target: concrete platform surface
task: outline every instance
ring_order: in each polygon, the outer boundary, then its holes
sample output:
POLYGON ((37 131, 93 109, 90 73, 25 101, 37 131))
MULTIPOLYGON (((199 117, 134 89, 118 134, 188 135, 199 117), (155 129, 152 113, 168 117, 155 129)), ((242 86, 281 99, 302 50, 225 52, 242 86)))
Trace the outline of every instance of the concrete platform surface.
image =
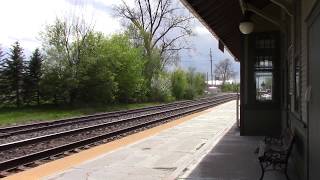
MULTIPOLYGON (((258 143, 261 141, 262 137, 239 136, 239 129, 234 125, 219 142, 215 146, 201 161, 196 167, 186 171, 176 179, 183 180, 257 180, 260 178, 261 172, 260 166, 257 158, 257 154, 254 153, 258 143)), ((284 173, 277 171, 270 171, 265 173, 263 180, 286 180, 284 173)), ((290 180, 297 180, 299 179, 291 162, 289 165, 289 174, 290 180)))
POLYGON ((208 110, 203 114, 172 128, 163 131, 155 135, 118 149, 85 162, 79 165, 76 165, 69 169, 44 178, 42 179, 49 180, 118 180, 122 179, 129 180, 140 180, 175 179, 179 177, 183 177, 186 172, 196 165, 195 164, 211 150, 221 137, 225 135, 235 122, 235 109, 236 105, 235 101, 231 101, 208 110))

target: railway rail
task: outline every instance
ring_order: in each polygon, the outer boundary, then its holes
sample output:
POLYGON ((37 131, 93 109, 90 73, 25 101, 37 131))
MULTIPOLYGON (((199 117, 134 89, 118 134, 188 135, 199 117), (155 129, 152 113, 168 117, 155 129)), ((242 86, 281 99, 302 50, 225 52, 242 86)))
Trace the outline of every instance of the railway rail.
MULTIPOLYGON (((38 123, 33 123, 32 126, 26 125, 14 126, 0 129, 1 134, 7 134, 16 135, 20 133, 31 132, 69 125, 90 122, 94 122, 98 119, 114 118, 112 120, 101 123, 97 123, 68 130, 34 137, 0 144, 0 175, 5 176, 11 172, 23 170, 29 167, 33 167, 37 165, 69 154, 80 150, 89 148, 92 146, 131 134, 186 115, 197 112, 228 101, 236 99, 236 94, 228 94, 210 98, 206 98, 194 101, 185 101, 150 107, 126 111, 120 111, 73 118, 57 121, 38 123)), ((8 137, 11 135, 5 135, 1 137, 8 137)))
POLYGON ((21 134, 23 134, 36 131, 45 130, 58 127, 74 124, 78 124, 87 122, 92 121, 104 119, 114 118, 122 116, 135 114, 140 113, 144 113, 148 111, 164 109, 163 108, 175 107, 178 105, 182 106, 188 104, 204 100, 209 100, 218 97, 222 97, 226 95, 219 95, 221 96, 216 96, 209 98, 204 98, 196 100, 191 101, 193 100, 180 101, 161 105, 154 106, 135 109, 129 110, 125 110, 94 114, 92 115, 82 116, 71 118, 57 120, 51 121, 47 121, 35 123, 31 123, 23 125, 10 126, 6 127, 0 127, 0 144, 2 144, 1 139, 11 136, 21 134))
MULTIPOLYGON (((0 152, 1 150, 1 144, 6 144, 11 142, 20 141, 27 139, 35 138, 35 137, 48 135, 53 134, 58 132, 71 131, 69 130, 79 129, 89 127, 95 125, 103 124, 107 125, 111 125, 117 122, 121 122, 121 119, 126 119, 144 117, 143 115, 149 114, 156 113, 160 114, 163 109, 167 110, 174 109, 178 107, 185 107, 188 105, 196 103, 197 101, 191 102, 182 102, 178 104, 171 104, 167 106, 163 106, 155 108, 154 107, 146 108, 143 110, 139 109, 131 111, 126 113, 124 112, 120 114, 116 114, 94 117, 84 118, 77 121, 73 120, 65 122, 59 123, 48 124, 47 126, 40 125, 38 128, 36 123, 33 128, 22 129, 14 131, 7 133, 12 135, 0 136, 0 152)), ((201 100, 201 102, 210 101, 210 99, 204 99, 206 100, 201 100)))

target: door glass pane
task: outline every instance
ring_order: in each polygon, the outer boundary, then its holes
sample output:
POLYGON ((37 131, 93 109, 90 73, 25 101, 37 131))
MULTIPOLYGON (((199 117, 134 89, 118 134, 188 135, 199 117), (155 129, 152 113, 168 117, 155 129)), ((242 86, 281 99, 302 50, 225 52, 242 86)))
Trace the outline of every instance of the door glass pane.
POLYGON ((266 71, 264 70, 270 70, 271 72, 273 67, 272 60, 272 56, 258 56, 256 57, 255 70, 258 71, 262 70, 266 71))
POLYGON ((273 77, 272 72, 255 72, 256 94, 256 100, 261 101, 268 101, 272 100, 272 96, 273 92, 272 93, 273 81, 273 77))

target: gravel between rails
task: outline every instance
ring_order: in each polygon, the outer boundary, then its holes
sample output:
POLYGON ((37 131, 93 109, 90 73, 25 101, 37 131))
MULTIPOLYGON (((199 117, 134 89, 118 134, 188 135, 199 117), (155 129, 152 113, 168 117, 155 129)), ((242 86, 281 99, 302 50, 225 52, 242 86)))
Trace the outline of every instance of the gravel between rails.
POLYGON ((101 124, 109 122, 117 121, 121 119, 137 117, 138 116, 153 113, 158 112, 164 109, 169 110, 169 109, 173 109, 179 107, 183 107, 187 105, 185 104, 178 105, 169 107, 170 108, 164 108, 154 109, 142 112, 139 112, 131 114, 127 114, 121 115, 117 117, 108 117, 103 119, 84 121, 86 122, 74 123, 69 125, 61 126, 54 128, 47 129, 23 134, 13 135, 5 137, 0 137, 0 144, 3 144, 17 141, 31 138, 41 136, 47 135, 59 132, 67 131, 70 130, 89 126, 97 124, 101 124))
POLYGON ((56 147, 59 146, 84 139, 84 138, 88 138, 103 134, 107 132, 108 131, 112 131, 121 128, 140 123, 151 121, 155 119, 161 118, 175 114, 176 114, 187 111, 193 109, 199 108, 199 106, 195 106, 197 107, 191 107, 183 109, 176 110, 165 114, 161 114, 150 116, 143 118, 126 122, 119 123, 114 125, 92 130, 74 134, 67 136, 61 137, 46 141, 44 141, 28 145, 10 149, 0 152, 0 162, 33 153, 50 148, 56 147))
POLYGON ((116 117, 120 115, 132 114, 136 113, 149 111, 153 110, 157 110, 165 108, 172 106, 184 105, 201 101, 210 100, 218 98, 220 98, 227 95, 228 94, 220 94, 222 95, 218 95, 209 97, 201 98, 194 100, 190 100, 178 101, 170 103, 159 105, 140 108, 135 109, 115 111, 98 113, 93 114, 89 115, 74 117, 49 121, 36 121, 21 123, 13 125, 7 126, 0 126, 0 137, 4 138, 4 137, 18 134, 22 134, 22 130, 24 134, 26 130, 29 130, 29 132, 33 131, 35 129, 43 128, 50 129, 48 128, 53 128, 53 126, 61 126, 69 124, 67 123, 72 123, 83 122, 92 120, 96 119, 100 119, 112 117, 116 117))
MULTIPOLYGON (((136 113, 140 112, 153 110, 170 107, 171 106, 181 105, 198 101, 206 99, 210 99, 214 98, 218 96, 212 96, 214 97, 206 98, 202 98, 195 100, 190 100, 178 101, 170 103, 159 105, 145 107, 134 109, 124 110, 105 112, 97 113, 89 115, 79 116, 63 119, 52 120, 50 121, 37 120, 29 122, 20 122, 22 123, 6 126, 0 126, 0 136, 3 134, 14 131, 21 130, 32 129, 40 127, 43 127, 54 124, 62 124, 66 122, 75 122, 85 120, 91 120, 92 118, 101 117, 106 117, 120 115, 136 113)), ((224 96, 222 95, 218 95, 220 96, 224 96)))
MULTIPOLYGON (((97 141, 91 144, 85 145, 87 146, 80 147, 75 150, 66 151, 62 153, 58 154, 39 160, 36 161, 32 163, 28 163, 27 166, 23 166, 23 167, 32 168, 42 164, 44 164, 53 160, 59 159, 72 154, 77 153, 80 151, 88 149, 98 145, 107 143, 115 140, 120 139, 129 135, 133 134, 152 128, 160 125, 174 120, 184 116, 185 115, 180 115, 182 116, 178 116, 169 120, 164 120, 160 122, 156 122, 131 131, 119 134, 118 135, 103 139, 104 140, 97 141)), ((6 171, 0 172, 0 178, 2 178, 10 175, 11 174, 17 173, 25 170, 26 169, 20 168, 14 169, 16 168, 6 171)))
MULTIPOLYGON (((187 106, 191 104, 202 102, 206 102, 210 101, 214 99, 218 99, 226 95, 221 95, 213 97, 207 98, 203 98, 191 101, 190 100, 186 101, 182 101, 173 103, 169 103, 168 106, 162 105, 155 106, 143 108, 135 109, 127 111, 120 111, 107 113, 103 113, 81 117, 83 119, 75 118, 67 119, 59 121, 50 122, 43 124, 44 123, 36 124, 32 124, 33 126, 22 127, 18 127, 18 131, 23 130, 28 130, 25 132, 21 132, 5 136, 0 136, 0 145, 17 141, 22 141, 20 140, 28 139, 40 136, 48 135, 80 128, 91 126, 95 124, 101 124, 116 121, 120 119, 127 118, 132 118, 140 115, 144 115, 150 113, 161 112, 159 111, 167 109, 167 110, 179 107, 183 107, 187 106), (41 129, 35 129, 39 127, 41 129), (47 126, 43 128, 46 124, 47 126), (109 114, 112 113, 112 115, 109 114)), ((13 132, 9 130, 0 129, 0 133, 7 132, 13 132)))

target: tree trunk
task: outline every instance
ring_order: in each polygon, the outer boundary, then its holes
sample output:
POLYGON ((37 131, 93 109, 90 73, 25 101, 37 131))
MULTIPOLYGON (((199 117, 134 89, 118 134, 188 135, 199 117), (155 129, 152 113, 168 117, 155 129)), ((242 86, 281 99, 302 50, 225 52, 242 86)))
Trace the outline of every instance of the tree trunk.
POLYGON ((19 88, 17 88, 16 91, 16 106, 19 107, 20 107, 20 95, 19 88))
POLYGON ((58 105, 57 94, 54 94, 54 104, 57 105, 58 105))
POLYGON ((77 94, 77 90, 76 89, 72 89, 69 93, 69 97, 70 95, 69 99, 70 97, 69 102, 70 105, 74 105, 75 99, 76 101, 77 94))
POLYGON ((40 103, 40 92, 38 87, 37 92, 37 104, 39 107, 40 103))

